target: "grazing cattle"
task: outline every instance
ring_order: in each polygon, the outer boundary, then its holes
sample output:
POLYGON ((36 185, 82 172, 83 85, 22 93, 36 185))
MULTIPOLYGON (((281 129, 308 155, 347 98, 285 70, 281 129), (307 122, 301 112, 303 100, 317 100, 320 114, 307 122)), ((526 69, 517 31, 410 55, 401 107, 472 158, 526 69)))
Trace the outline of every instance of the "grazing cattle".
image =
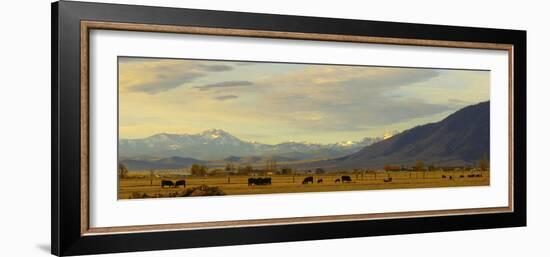
POLYGON ((392 180, 391 176, 390 178, 385 179, 382 181, 387 182, 391 182, 392 180))
POLYGON ((460 175, 460 178, 464 178, 464 175, 460 175))
POLYGON ((178 180, 177 182, 176 180, 175 186, 176 188, 182 185, 183 185, 185 189, 186 185, 186 181, 184 180, 178 180))
POLYGON ((351 182, 351 177, 349 176, 342 176, 342 183, 349 182, 351 182))
POLYGON ((444 175, 442 175, 442 179, 445 179, 447 177, 444 175))
POLYGON ((272 181, 271 177, 267 177, 265 178, 249 178, 248 181, 248 186, 257 185, 271 185, 271 181, 272 181))
POLYGON ((262 185, 271 185, 271 179, 272 181, 271 177, 266 177, 268 178, 263 178, 262 181, 262 185))
POLYGON ((482 174, 476 174, 475 177, 482 177, 482 174))
POLYGON ((333 182, 338 183, 340 182, 340 179, 338 178, 333 182))
POLYGON ((469 174, 467 177, 471 178, 476 176, 473 174, 469 174))
POLYGON ((304 179, 302 182, 302 184, 306 184, 310 183, 313 184, 314 182, 313 178, 314 177, 310 176, 305 178, 304 179))
POLYGON ((350 176, 345 175, 341 177, 342 184, 343 183, 348 182, 352 182, 352 181, 350 176))
POLYGON ((451 176, 448 177, 450 178, 448 179, 453 180, 453 177, 451 176))
POLYGON ((255 182, 256 178, 248 178, 248 186, 251 186, 255 184, 255 182))
POLYGON ((322 183, 323 181, 323 179, 321 178, 317 180, 317 183, 322 183))
POLYGON ((161 188, 165 188, 163 187, 168 186, 168 188, 170 188, 174 187, 174 183, 172 181, 168 180, 162 180, 161 183, 161 188))

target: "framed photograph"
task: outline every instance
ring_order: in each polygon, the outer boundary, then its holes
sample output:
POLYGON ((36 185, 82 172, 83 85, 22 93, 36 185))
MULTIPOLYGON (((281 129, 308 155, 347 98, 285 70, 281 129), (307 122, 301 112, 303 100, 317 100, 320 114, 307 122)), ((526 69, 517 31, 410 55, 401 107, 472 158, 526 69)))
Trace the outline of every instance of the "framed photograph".
POLYGON ((74 255, 354 237, 526 226, 526 31, 232 12, 60 1, 52 4, 52 254, 74 255))

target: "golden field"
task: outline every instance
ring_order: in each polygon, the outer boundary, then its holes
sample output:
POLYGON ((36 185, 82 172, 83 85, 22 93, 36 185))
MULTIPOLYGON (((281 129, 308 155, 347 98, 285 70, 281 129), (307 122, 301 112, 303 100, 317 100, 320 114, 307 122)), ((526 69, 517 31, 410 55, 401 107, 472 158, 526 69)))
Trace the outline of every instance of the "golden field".
POLYGON ((166 174, 161 177, 134 176, 130 175, 125 178, 119 178, 118 199, 173 197, 187 196, 191 190, 199 188, 214 188, 226 195, 264 194, 279 193, 318 192, 387 189, 425 188, 471 186, 488 186, 490 182, 490 171, 429 171, 424 172, 404 171, 399 172, 341 173, 313 174, 279 175, 258 176, 271 178, 271 185, 248 185, 248 179, 256 177, 243 175, 191 176, 184 177, 166 174), (167 187, 161 188, 161 180, 169 180, 175 182, 182 179, 186 180, 186 187, 167 187), (343 183, 334 181, 343 176, 349 176, 352 181, 343 183), (305 177, 313 177, 314 183, 302 184, 305 177), (323 179, 323 183, 317 183, 318 179, 323 179))

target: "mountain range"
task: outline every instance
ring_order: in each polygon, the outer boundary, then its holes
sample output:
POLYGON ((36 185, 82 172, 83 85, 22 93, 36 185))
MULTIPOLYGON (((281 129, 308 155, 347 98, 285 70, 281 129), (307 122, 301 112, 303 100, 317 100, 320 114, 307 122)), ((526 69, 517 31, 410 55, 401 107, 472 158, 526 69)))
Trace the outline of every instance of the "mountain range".
POLYGON ((272 145, 246 141, 240 139, 221 129, 210 129, 197 134, 173 134, 163 133, 140 139, 123 139, 119 140, 119 154, 123 160, 130 159, 144 160, 166 158, 177 156, 202 160, 219 160, 233 156, 239 157, 254 156, 258 157, 275 156, 292 160, 314 159, 325 158, 333 158, 336 156, 343 156, 355 152, 363 147, 382 140, 380 137, 374 138, 367 137, 360 141, 348 141, 330 144, 321 144, 302 142, 286 142, 272 145))
POLYGON ((174 156, 165 158, 157 159, 128 159, 121 161, 128 169, 133 170, 144 170, 167 169, 178 169, 184 167, 188 167, 194 164, 205 164, 208 162, 200 160, 191 158, 174 156))
POLYGON ((159 134, 141 139, 121 139, 119 143, 120 160, 131 169, 171 169, 187 167, 194 163, 219 166, 229 162, 236 163, 265 165, 265 160, 275 160, 295 169, 302 170, 321 168, 329 171, 359 168, 379 169, 386 165, 410 165, 421 159, 426 165, 447 166, 475 165, 484 156, 490 156, 490 125, 490 105, 488 101, 462 108, 441 121, 418 126, 390 136, 368 138, 355 142, 350 141, 331 144, 317 144, 301 142, 287 142, 273 145, 244 141, 220 129, 210 129, 198 134, 159 134))
POLYGON ((431 123, 415 127, 393 136, 387 139, 368 146, 355 153, 346 156, 325 161, 320 161, 307 164, 311 166, 322 167, 330 170, 337 169, 362 168, 380 168, 386 165, 410 165, 421 159, 426 165, 431 164, 438 166, 453 166, 474 165, 485 156, 490 156, 490 103, 487 101, 461 109, 439 122, 431 123))

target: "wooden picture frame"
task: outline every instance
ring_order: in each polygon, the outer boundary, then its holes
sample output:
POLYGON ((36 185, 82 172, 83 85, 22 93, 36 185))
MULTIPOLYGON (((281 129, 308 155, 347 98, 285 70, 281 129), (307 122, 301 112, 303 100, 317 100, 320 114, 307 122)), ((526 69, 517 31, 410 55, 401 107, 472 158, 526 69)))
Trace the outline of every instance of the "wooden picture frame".
POLYGON ((416 233, 522 226, 526 225, 526 31, 352 20, 169 8, 60 1, 52 4, 52 255, 73 255, 230 245, 416 233), (509 171, 508 206, 502 207, 458 209, 449 210, 379 213, 225 221, 199 222, 175 224, 103 227, 90 227, 89 196, 89 57, 89 34, 91 30, 105 30, 174 33, 261 38, 273 38, 321 41, 366 43, 478 49, 495 49, 508 51, 509 129, 509 171))

